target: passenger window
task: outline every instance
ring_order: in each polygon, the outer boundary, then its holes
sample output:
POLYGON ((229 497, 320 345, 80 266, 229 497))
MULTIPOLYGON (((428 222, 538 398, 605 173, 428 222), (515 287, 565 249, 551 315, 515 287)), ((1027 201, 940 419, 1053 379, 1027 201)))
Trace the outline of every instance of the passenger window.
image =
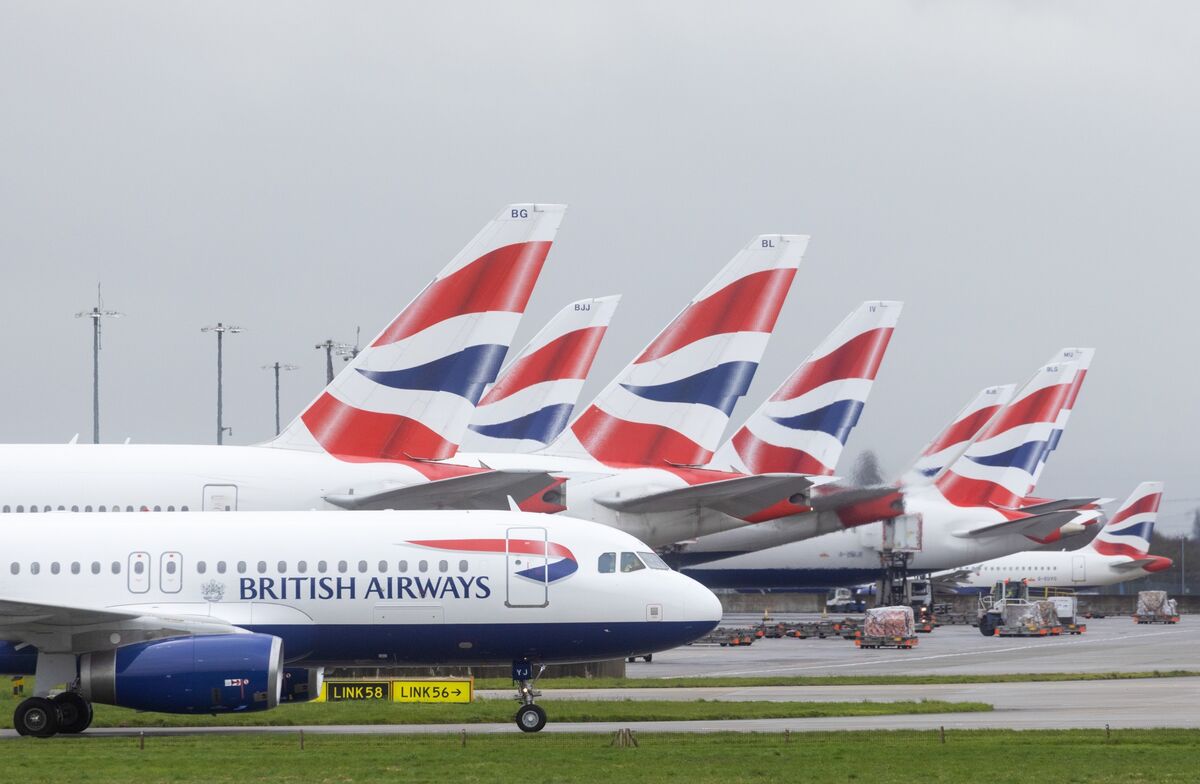
POLYGON ((101 566, 100 562, 92 562, 91 567, 91 573, 95 575, 100 574, 101 570, 101 566))
POLYGON ((281 560, 277 564, 277 570, 280 574, 287 572, 287 566, 286 561, 281 560))
POLYGON ((200 574, 205 574, 207 567, 205 561, 199 561, 196 563, 197 573, 200 574))
POLYGON ((319 560, 317 566, 317 571, 322 574, 327 573, 327 562, 323 560, 319 560))
POLYGON ((226 571, 226 562, 222 561, 218 561, 216 565, 216 570, 218 574, 224 574, 226 571))
POLYGON ((239 574, 243 574, 246 572, 247 568, 246 562, 240 560, 237 564, 237 571, 239 574))
POLYGON ((60 564, 57 562, 51 562, 50 566, 50 570, 52 575, 56 575, 60 573, 60 564))
POLYGON ((23 513, 24 511, 24 506, 22 505, 17 505, 16 510, 17 513, 23 513))
POLYGON ((386 573, 388 569, 388 562, 385 560, 380 560, 378 564, 378 571, 381 573, 386 573))
POLYGON ((418 564, 418 568, 419 572, 424 573, 428 571, 428 562, 424 560, 420 560, 418 564))
MULTIPOLYGON (((77 512, 80 510, 79 509, 78 505, 72 505, 71 510, 73 512, 77 512)), ((6 506, 5 511, 8 511, 6 506)))
POLYGON ((3 508, 3 512, 6 513, 10 513, 11 509, 10 505, 4 505, 3 508))
POLYGON ((267 565, 265 561, 258 561, 257 564, 257 571, 261 574, 265 574, 267 570, 267 565))
POLYGON ((134 571, 136 575, 142 575, 145 571, 145 565, 143 561, 137 560, 134 565, 134 571))
POLYGON ((186 505, 184 505, 180 507, 180 511, 184 512, 188 512, 190 508, 186 505))
POLYGON ((347 562, 343 560, 338 562, 338 569, 339 573, 343 573, 347 572, 348 566, 347 562))
POLYGON ((31 505, 30 508, 30 513, 34 513, 38 512, 38 509, 36 505, 31 505))
POLYGON ((177 565, 175 561, 171 560, 165 564, 165 569, 168 575, 173 575, 176 573, 177 565))
POLYGON ((51 511, 51 506, 47 505, 43 505, 43 512, 47 512, 51 511))
POLYGON ((645 565, 640 561, 635 553, 629 552, 622 552, 620 560, 621 573, 628 573, 644 569, 645 565))
POLYGON ((132 505, 128 505, 124 508, 126 512, 132 512, 134 511, 134 507, 132 505))
POLYGON ((81 570, 81 566, 79 562, 72 562, 71 567, 71 573, 75 575, 79 574, 81 570))
POLYGON ((106 505, 102 505, 98 507, 98 511, 101 512, 106 512, 107 510, 106 505))
POLYGON ((614 552, 607 552, 601 554, 598 559, 598 571, 601 573, 615 573, 616 555, 614 552))
MULTIPOLYGON (((89 513, 93 511, 93 509, 91 505, 86 505, 85 504, 84 511, 89 513)), ((31 507, 31 511, 36 511, 36 507, 31 507)))
POLYGON ((57 511, 65 511, 65 506, 61 505, 60 505, 57 507, 57 511))
POLYGON ((303 560, 297 562, 297 571, 302 574, 306 573, 307 569, 307 562, 303 560))
POLYGON ((364 560, 360 560, 358 563, 358 569, 359 573, 365 573, 368 568, 368 563, 364 560))
POLYGON ((112 574, 116 575, 120 574, 121 568, 119 561, 113 561, 111 564, 111 570, 112 574))
POLYGON ((468 561, 464 560, 460 560, 458 566, 459 572, 464 573, 468 571, 468 561))
POLYGON ((439 563, 439 571, 443 573, 448 572, 448 562, 445 560, 441 560, 439 563))
POLYGON ((12 575, 19 575, 20 571, 20 565, 16 562, 12 562, 10 567, 10 571, 12 575))
POLYGON ((644 563, 652 569, 663 570, 669 570, 670 567, 655 553, 651 552, 638 552, 639 556, 644 563))
POLYGON ((156 505, 153 507, 153 511, 158 512, 162 511, 160 505, 156 505))
POLYGON ((405 559, 398 562, 398 571, 401 573, 406 573, 408 570, 408 563, 405 559))
POLYGON ((30 565, 30 572, 33 576, 39 574, 40 570, 40 566, 38 562, 32 562, 30 565))

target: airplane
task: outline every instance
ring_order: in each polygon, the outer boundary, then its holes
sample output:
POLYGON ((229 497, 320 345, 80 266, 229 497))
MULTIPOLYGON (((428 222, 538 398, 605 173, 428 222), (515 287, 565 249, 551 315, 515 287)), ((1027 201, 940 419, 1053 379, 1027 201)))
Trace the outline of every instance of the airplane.
POLYGON ((930 484, 899 488, 904 504, 891 523, 874 522, 804 540, 787 539, 795 534, 782 525, 788 518, 757 524, 744 532, 737 530, 702 538, 686 550, 687 563, 678 552, 666 555, 669 562, 691 564, 683 571, 713 588, 785 588, 846 586, 875 580, 881 567, 881 556, 899 529, 912 551, 907 568, 920 573, 951 569, 963 563, 999 557, 1027 549, 1031 541, 1041 543, 1057 532, 1079 533, 1102 516, 1091 499, 1073 499, 1066 507, 1054 502, 1023 503, 1034 488, 1034 475, 1053 436, 1060 411, 1074 388, 1078 365, 1066 363, 1043 366, 1010 402, 998 410, 958 456, 930 484), (784 543, 762 547, 772 536, 784 543))
POLYGON ((496 382, 484 394, 477 405, 461 449, 468 452, 532 452, 545 447, 561 434, 569 422, 595 357, 620 300, 618 295, 574 301, 560 310, 501 372, 496 382))
POLYGON ((0 671, 16 674, 36 672, 35 694, 17 705, 13 724, 20 734, 40 737, 84 731, 91 722, 93 702, 163 713, 220 714, 267 710, 289 697, 310 698, 318 694, 323 667, 512 663, 521 703, 514 720, 523 732, 542 729, 547 715, 536 701, 534 666, 625 657, 678 647, 711 631, 721 619, 721 604, 709 590, 666 566, 648 546, 624 532, 586 521, 521 511, 297 512, 47 514, 34 526, 9 527, 0 586, 0 671), (284 679, 309 689, 283 694, 284 679))
POLYGON ((507 508, 507 496, 525 497, 552 479, 542 472, 498 472, 484 465, 466 466, 445 463, 465 435, 475 406, 487 384, 494 381, 559 227, 566 207, 552 204, 515 204, 504 207, 276 439, 256 446, 89 444, 0 444, 0 513, 71 512, 328 509, 507 508))
POLYGON ((1082 548, 1072 551, 1027 551, 932 575, 931 580, 958 593, 987 592, 999 581, 1024 579, 1031 586, 1050 588, 1093 588, 1133 580, 1170 568, 1173 562, 1168 558, 1149 554, 1150 542, 1163 490, 1162 482, 1145 482, 1140 484, 1102 528, 1094 539, 1082 548))

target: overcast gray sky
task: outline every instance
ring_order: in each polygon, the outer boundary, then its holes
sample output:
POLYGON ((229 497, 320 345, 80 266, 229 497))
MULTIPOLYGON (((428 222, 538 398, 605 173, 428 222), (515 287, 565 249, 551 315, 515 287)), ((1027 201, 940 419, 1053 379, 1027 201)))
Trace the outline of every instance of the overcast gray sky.
POLYGON ((71 315, 93 305, 97 279, 104 282, 105 304, 128 315, 106 325, 102 395, 104 440, 211 443, 215 430, 215 345, 199 328, 221 319, 249 329, 226 343, 226 417, 236 444, 258 441, 273 431, 271 376, 259 366, 279 359, 303 366, 284 378, 284 419, 296 413, 325 383, 317 340, 374 334, 499 207, 511 201, 561 201, 572 205, 517 341, 524 340, 570 298, 625 294, 585 395, 597 391, 751 235, 767 232, 811 233, 811 247, 754 386, 734 417, 739 422, 855 303, 870 298, 903 299, 907 309, 843 468, 869 446, 893 473, 982 385, 1023 380, 1061 345, 1095 345, 1099 352, 1066 436, 1037 491, 1124 497, 1140 479, 1164 479, 1175 526, 1200 493, 1194 455, 1198 433, 1196 330, 1200 108, 1200 6, 1190 2, 594 3, 0 2, 0 305, 10 382, 0 387, 0 441, 88 440, 91 432, 91 332, 71 315))

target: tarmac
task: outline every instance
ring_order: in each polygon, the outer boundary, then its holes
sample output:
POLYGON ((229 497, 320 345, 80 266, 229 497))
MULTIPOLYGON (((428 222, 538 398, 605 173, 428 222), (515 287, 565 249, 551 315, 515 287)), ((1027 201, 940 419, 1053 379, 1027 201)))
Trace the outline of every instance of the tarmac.
MULTIPOLYGON (((539 701, 547 710, 550 722, 542 732, 610 734, 625 727, 641 733, 666 732, 693 733, 876 730, 1011 729, 1200 728, 1200 677, 1177 678, 1044 682, 867 686, 696 687, 661 689, 547 689, 539 701), (700 721, 555 723, 554 702, 573 699, 646 700, 884 701, 929 699, 984 702, 995 706, 992 712, 832 718, 700 721)), ((652 663, 629 664, 629 677, 668 678, 677 676, 983 674, 1034 672, 1126 672, 1156 670, 1200 670, 1200 624, 1188 617, 1176 626, 1138 626, 1125 617, 1088 621, 1088 632, 1082 636, 1026 639, 987 638, 971 627, 943 627, 921 638, 916 650, 860 650, 841 638, 759 640, 751 647, 692 646, 656 654, 652 663)), ((94 728, 85 737, 233 734, 318 734, 417 735, 466 732, 470 734, 518 733, 513 723, 490 724, 381 725, 167 728, 94 728)), ((504 699, 511 691, 480 691, 480 696, 504 699)), ((751 625, 749 617, 731 617, 724 625, 751 625)), ((13 731, 4 730, 0 738, 17 737, 13 731)))

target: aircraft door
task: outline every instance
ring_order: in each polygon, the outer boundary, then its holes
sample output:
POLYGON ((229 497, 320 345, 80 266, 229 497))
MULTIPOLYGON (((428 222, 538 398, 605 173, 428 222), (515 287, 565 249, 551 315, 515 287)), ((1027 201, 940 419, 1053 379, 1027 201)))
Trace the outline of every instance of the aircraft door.
POLYGON ((128 558, 128 567, 127 574, 129 591, 133 593, 146 593, 150 586, 150 557, 148 552, 132 552, 128 558))
POLYGON ((506 607, 546 607, 548 603, 548 542, 546 529, 539 527, 508 528, 506 538, 506 607))
POLYGON ((203 497, 202 510, 207 511, 237 511, 238 489, 236 485, 228 484, 205 484, 203 490, 203 497))
POLYGON ((1077 583, 1083 583, 1086 579, 1086 557, 1082 555, 1074 555, 1072 558, 1072 582, 1077 583))

